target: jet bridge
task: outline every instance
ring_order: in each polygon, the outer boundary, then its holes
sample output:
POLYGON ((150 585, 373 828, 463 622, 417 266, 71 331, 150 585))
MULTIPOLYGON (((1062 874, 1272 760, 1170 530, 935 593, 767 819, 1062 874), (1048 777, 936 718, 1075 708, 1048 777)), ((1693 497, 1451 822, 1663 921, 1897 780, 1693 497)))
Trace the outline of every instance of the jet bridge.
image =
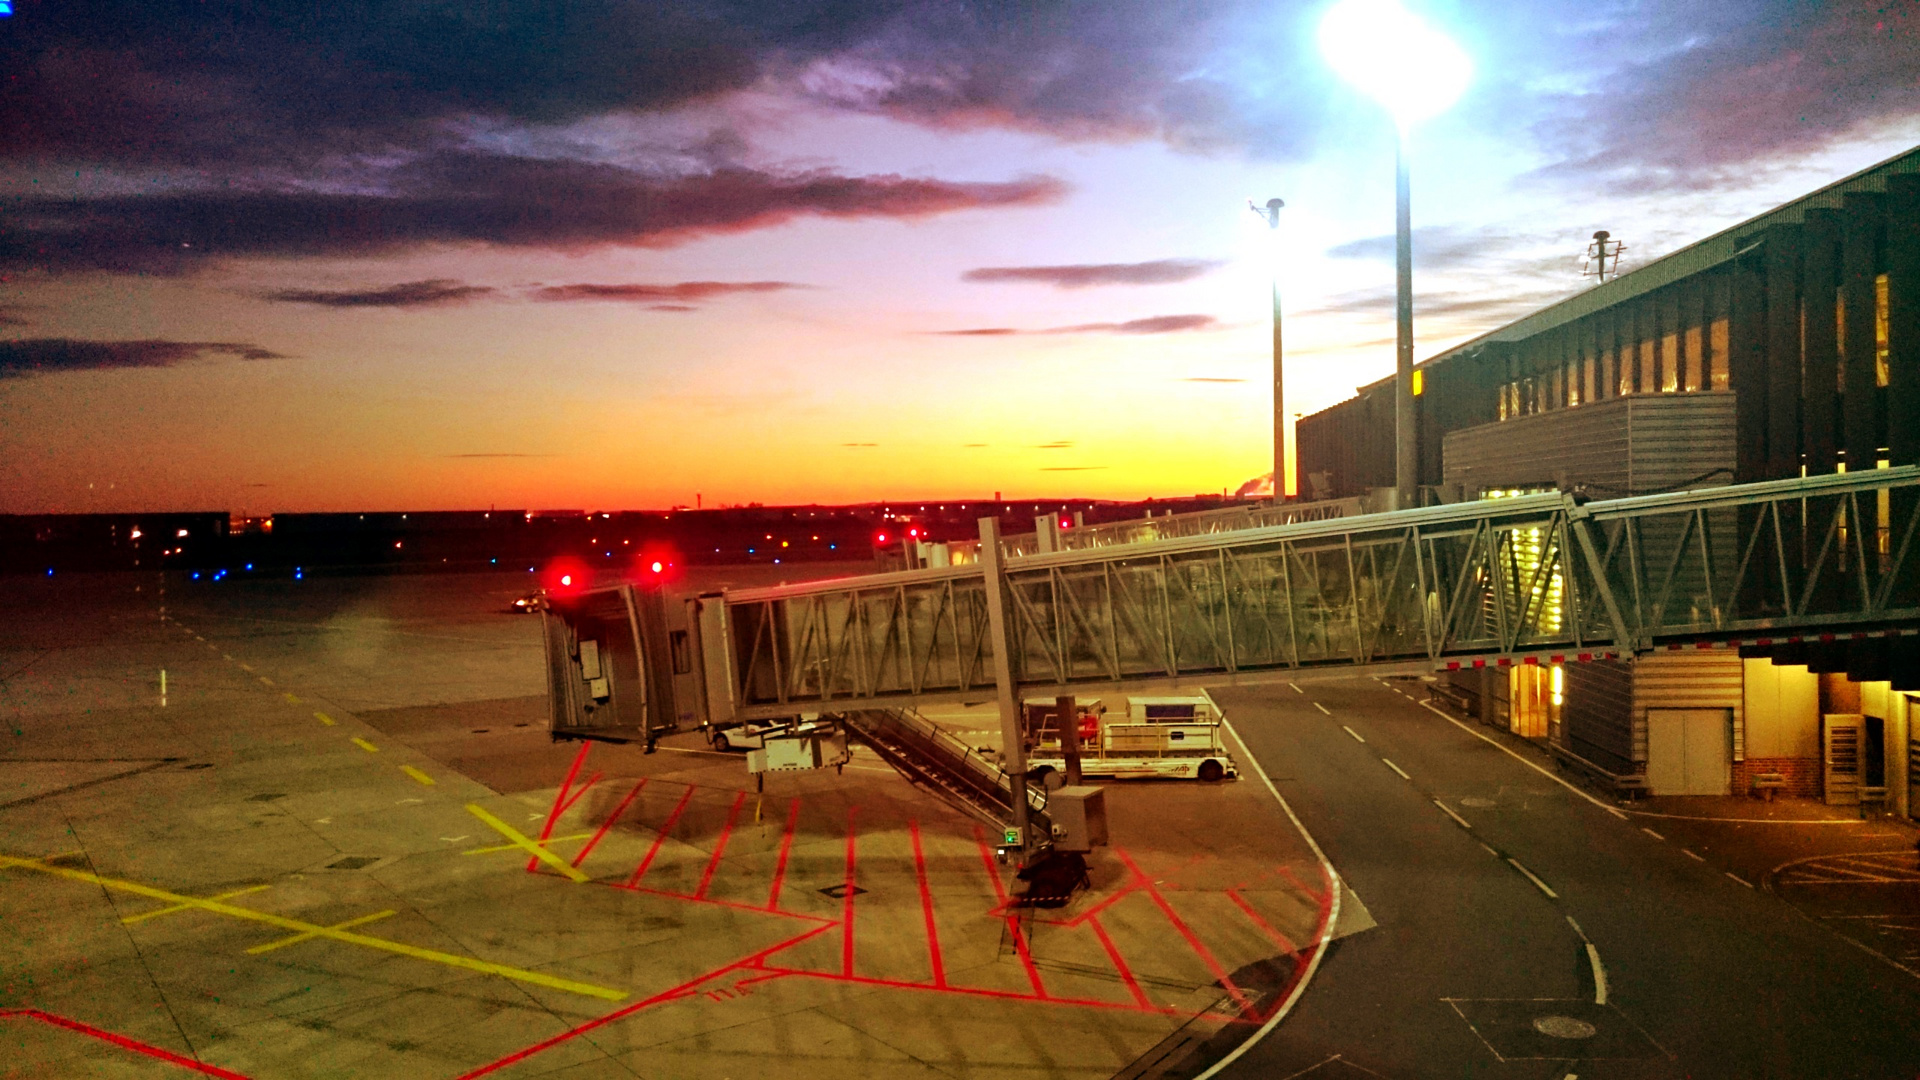
POLYGON ((995 519, 984 519, 977 563, 716 594, 689 600, 690 649, 673 648, 642 591, 629 586, 554 605, 547 622, 556 736, 651 738, 689 716, 711 723, 830 716, 905 775, 980 818, 1007 823, 1029 851, 1047 842, 1043 795, 1025 783, 1018 705, 1027 696, 1138 694, 1184 687, 1285 680, 1316 672, 1393 671, 1626 656, 1661 648, 1890 636, 1905 657, 1920 641, 1920 468, 1908 467, 1592 502, 1554 492, 1384 513, 1355 514, 1036 554, 1002 542, 995 519), (1005 757, 989 763, 910 710, 925 702, 996 700, 1001 708, 1005 757), (657 672, 690 671, 686 711, 673 706, 677 678, 657 672), (589 659, 604 659, 613 639, 611 675, 587 678, 589 659))

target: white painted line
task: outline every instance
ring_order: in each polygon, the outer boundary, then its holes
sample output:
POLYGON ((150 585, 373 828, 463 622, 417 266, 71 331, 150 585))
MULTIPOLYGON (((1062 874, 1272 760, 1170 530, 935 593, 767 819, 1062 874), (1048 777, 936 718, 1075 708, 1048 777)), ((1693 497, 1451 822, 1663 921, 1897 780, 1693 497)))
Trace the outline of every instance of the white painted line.
POLYGON ((1330 716, 1331 712, 1322 704, 1317 701, 1313 703, 1322 713, 1330 716))
POLYGON ((1586 933, 1583 930, 1571 915, 1566 915, 1566 920, 1575 933, 1581 938, 1583 942, 1587 941, 1586 933))
POLYGON ((1226 718, 1222 717, 1221 724, 1246 753, 1245 759, 1280 805, 1320 862, 1330 892, 1329 909, 1306 970, 1299 978, 1288 996, 1261 1027, 1227 1054, 1199 1075, 1195 1080, 1211 1080, 1273 1031, 1289 1014, 1313 978, 1326 953, 1339 919, 1341 901, 1339 876, 1322 849, 1278 790, 1267 773, 1226 718))
POLYGON ((1682 848, 1682 853, 1695 860, 1705 862, 1704 858, 1688 849, 1682 848))
POLYGON ((1622 820, 1627 820, 1627 814, 1605 803, 1537 764, 1531 761, 1494 739, 1471 728, 1428 702, 1419 702, 1420 705, 1470 734, 1494 746, 1523 764, 1558 784, 1597 807, 1622 820))
POLYGON ((1665 837, 1652 829, 1643 826, 1640 830, 1657 840, 1665 841, 1665 837))
POLYGON ((1739 876, 1730 872, 1724 872, 1727 877, 1744 886, 1750 889, 1755 888, 1752 884, 1739 876))
POLYGON ((1437 799, 1433 799, 1433 803, 1438 807, 1458 824, 1463 828, 1471 829, 1472 827, 1468 822, 1455 812, 1437 799))
POLYGON ((1292 681, 1288 681, 1287 685, 1291 687, 1296 693, 1304 694, 1304 690, 1298 685, 1292 681))
POLYGON ((1592 969, 1595 982, 1595 1004, 1603 1006, 1607 1004, 1608 996, 1608 985, 1606 973, 1596 947, 1593 943, 1587 942, 1586 950, 1592 969))
POLYGON ((1490 855, 1497 859, 1501 857, 1498 851, 1492 847, 1482 842, 1480 845, 1490 855))
POLYGON ((1525 867, 1516 859, 1510 857, 1506 860, 1516 869, 1526 877, 1549 898, 1558 899, 1557 894, 1541 879, 1525 867))
POLYGON ((1364 744, 1366 742, 1365 738, 1355 731, 1350 726, 1342 725, 1343 729, 1357 741, 1364 744))
POLYGON ((1384 764, 1405 780, 1411 781, 1410 775, 1390 760, 1382 758, 1384 764))

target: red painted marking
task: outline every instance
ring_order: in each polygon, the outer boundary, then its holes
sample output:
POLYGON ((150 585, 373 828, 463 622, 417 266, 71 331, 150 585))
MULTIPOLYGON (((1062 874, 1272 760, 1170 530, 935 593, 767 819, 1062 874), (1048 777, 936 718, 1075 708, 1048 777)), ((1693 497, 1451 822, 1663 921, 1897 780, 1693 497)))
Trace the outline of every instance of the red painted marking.
POLYGON ((1101 922, 1096 917, 1088 921, 1097 938, 1106 952, 1117 973, 1129 990, 1135 1001, 1141 1008, 1152 1009, 1152 1004, 1101 922))
POLYGON ((1132 893, 1137 887, 1136 883, 1130 881, 1096 904, 1070 919, 1062 921, 1047 920, 1056 925, 1075 927, 1091 919, 1106 909, 1132 893))
POLYGON ((1264 919, 1236 889, 1227 889, 1225 895, 1265 933, 1287 952, 1298 952, 1298 946, 1264 919))
POLYGON ((729 840, 747 796, 744 790, 737 795, 709 862, 704 872, 697 890, 693 895, 696 900, 705 898, 729 840))
MULTIPOLYGON (((538 837, 538 842, 544 844, 551 836, 558 819, 563 811, 563 801, 583 765, 592 747, 592 741, 583 741, 561 786, 556 793, 554 803, 538 837)), ((530 856, 526 867, 529 873, 535 872, 539 864, 539 859, 530 856)))
POLYGON ((918 821, 909 819, 908 826, 915 863, 928 943, 931 974, 935 987, 944 987, 946 983, 942 953, 937 930, 918 821))
POLYGON ((838 921, 827 917, 784 911, 771 912, 759 905, 718 899, 710 897, 700 898, 681 893, 639 886, 616 885, 612 887, 643 894, 687 902, 713 905, 762 914, 776 914, 786 918, 793 918, 830 925, 838 925, 838 921))
POLYGON ((1243 1014, 1251 1007, 1251 1002, 1232 980, 1230 975, 1214 955, 1177 914, 1159 891, 1122 848, 1114 847, 1114 851, 1141 882, 1142 888, 1154 901, 1189 946, 1215 976, 1219 983, 1240 1006, 1243 1014))
POLYGON ((1306 895, 1323 904, 1330 903, 1330 895, 1325 895, 1310 887, 1300 880, 1290 867, 1283 865, 1279 868, 1279 872, 1306 895))
POLYGON ((790 805, 790 809, 778 857, 766 910, 777 911, 779 898, 788 864, 801 802, 800 798, 794 798, 790 805))
POLYGON ((854 907, 856 880, 856 815, 858 809, 857 805, 848 808, 845 887, 843 902, 843 920, 842 974, 850 978, 853 973, 854 941, 854 907))
POLYGON ((1311 966, 1314 956, 1323 946, 1330 918, 1333 893, 1333 883, 1324 863, 1320 868, 1327 887, 1319 906, 1319 920, 1314 933, 1316 944, 1297 956, 1295 969, 1287 984, 1275 998, 1273 1008, 1255 1019, 1263 1024, 1290 1005, 1301 988, 1301 983, 1311 966))
POLYGON ((604 774, 596 771, 578 788, 568 795, 564 803, 560 808, 560 814, 563 815, 575 805, 585 793, 604 778, 604 774))
MULTIPOLYGON (((1005 918, 1019 958, 1028 977, 1036 998, 1046 999, 1047 995, 1039 973, 1033 962, 1024 934, 1020 929, 1018 912, 1007 912, 1005 918)), ((975 834, 983 864, 998 901, 996 910, 1004 908, 1008 901, 1008 895, 995 864, 993 852, 980 829, 976 826, 975 834)))
POLYGON ((454 1080, 472 1080, 495 1072, 533 1056, 559 1044, 658 1004, 693 996, 701 984, 740 969, 758 967, 766 956, 797 944, 826 930, 832 924, 826 924, 748 957, 709 972, 648 998, 577 1026, 567 1031, 527 1047, 463 1074, 454 1080))
POLYGON ((827 972, 778 968, 765 968, 776 974, 887 988, 1009 1000, 1081 1008, 1105 1009, 1129 1013, 1149 1013, 1189 1019, 1219 1018, 1227 1022, 1247 1022, 1242 1018, 1228 1018, 1210 1010, 1198 1014, 1172 1007, 1141 1007, 1135 1004, 1072 998, 1038 998, 1018 992, 981 988, 951 986, 939 988, 927 984, 901 980, 858 976, 846 977, 827 972))
POLYGON ((578 868, 648 782, 648 778, 643 778, 622 800, 572 861, 571 865, 578 868))
POLYGON ((0 1019, 21 1018, 35 1020, 110 1043, 125 1049, 206 1075, 232 1080, 250 1080, 244 1075, 203 1063, 161 1048, 58 1015, 31 1008, 0 1009, 0 1019))
POLYGON ((632 875, 625 884, 629 888, 635 887, 648 871, 668 833, 681 816, 695 789, 691 784, 662 825, 648 851, 632 875))

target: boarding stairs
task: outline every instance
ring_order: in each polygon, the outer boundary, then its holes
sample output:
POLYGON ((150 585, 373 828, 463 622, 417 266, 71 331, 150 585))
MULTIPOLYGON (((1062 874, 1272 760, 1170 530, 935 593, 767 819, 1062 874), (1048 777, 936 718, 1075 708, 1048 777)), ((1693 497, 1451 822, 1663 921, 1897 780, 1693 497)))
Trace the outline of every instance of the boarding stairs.
MULTIPOLYGON (((957 809, 999 830, 1011 819, 1013 780, 996 760, 990 760, 950 732, 911 709, 855 709, 838 715, 845 731, 914 784, 931 793, 957 809)), ((1045 814, 1045 790, 1026 783, 1030 819, 1043 835, 1051 834, 1045 814)))

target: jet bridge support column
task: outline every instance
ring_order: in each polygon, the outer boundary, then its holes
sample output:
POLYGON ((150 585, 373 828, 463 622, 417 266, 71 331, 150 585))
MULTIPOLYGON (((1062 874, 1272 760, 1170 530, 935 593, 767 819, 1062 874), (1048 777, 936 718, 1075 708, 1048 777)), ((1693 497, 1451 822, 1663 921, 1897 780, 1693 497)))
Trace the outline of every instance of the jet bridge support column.
POLYGON ((1013 828, 1019 835, 1023 865, 1035 845, 1029 826, 1029 808, 1025 783, 1026 765, 1020 697, 1014 680, 999 521, 995 517, 979 518, 980 561, 985 581, 985 600, 1002 734, 1002 766, 1008 775, 1013 828))

